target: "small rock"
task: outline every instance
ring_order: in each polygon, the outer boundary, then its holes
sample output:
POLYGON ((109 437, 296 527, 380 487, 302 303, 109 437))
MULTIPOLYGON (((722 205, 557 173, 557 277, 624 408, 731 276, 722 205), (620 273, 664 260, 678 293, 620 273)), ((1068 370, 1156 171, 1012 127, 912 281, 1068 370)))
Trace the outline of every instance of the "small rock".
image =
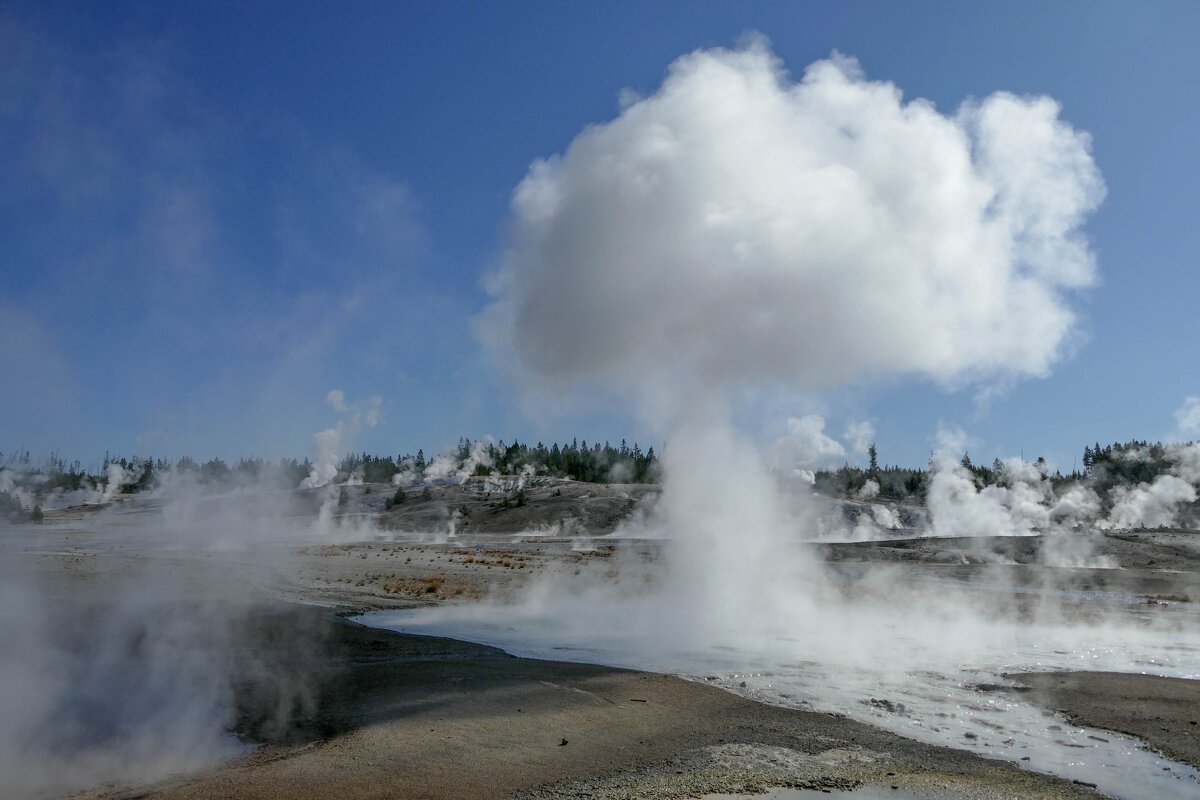
POLYGON ((564 746, 568 745, 568 740, 564 738, 560 740, 559 746, 564 746))

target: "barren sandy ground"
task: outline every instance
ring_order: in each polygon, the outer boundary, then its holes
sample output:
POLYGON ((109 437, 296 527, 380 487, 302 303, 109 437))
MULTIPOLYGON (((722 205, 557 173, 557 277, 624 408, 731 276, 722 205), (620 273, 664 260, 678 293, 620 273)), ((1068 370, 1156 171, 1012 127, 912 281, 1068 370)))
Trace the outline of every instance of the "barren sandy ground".
MULTIPOLYGON (((956 797, 1094 797, 1091 790, 966 753, 916 743, 843 718, 762 706, 714 688, 666 676, 584 665, 513 658, 491 648, 434 638, 411 637, 368 629, 338 620, 327 637, 317 708, 284 733, 300 742, 272 744, 235 763, 202 775, 132 791, 100 791, 86 797, 223 798, 331 798, 628 797, 684 797, 712 791, 743 792, 779 785, 807 788, 850 788, 869 782, 956 797)), ((314 629, 303 616, 327 614, 314 609, 290 612, 298 631, 314 629)))
MULTIPOLYGON (((49 594, 83 603, 113 575, 168 574, 183 586, 221 580, 255 587, 241 635, 282 672, 309 681, 308 702, 281 722, 271 694, 249 677, 239 689, 239 731, 262 747, 232 763, 151 786, 111 786, 78 795, 89 798, 164 798, 687 797, 714 791, 757 791, 769 786, 848 788, 867 783, 937 797, 1095 797, 1095 790, 960 751, 921 744, 841 717, 764 706, 701 684, 664 676, 591 666, 513 658, 489 647, 366 629, 342 618, 349 612, 468 601, 488 592, 507 592, 545 569, 567 570, 610 557, 609 546, 581 552, 561 537, 489 537, 508 527, 507 512, 534 519, 591 518, 609 526, 629 509, 625 488, 579 486, 570 506, 548 485, 541 501, 562 507, 503 508, 483 492, 462 515, 472 520, 451 542, 419 544, 379 541, 287 548, 272 546, 216 553, 182 548, 143 548, 107 540, 102 528, 88 525, 92 512, 68 510, 47 515, 56 527, 24 527, 5 534, 5 548, 19 548, 49 594)), ((1131 733, 1173 757, 1195 764, 1200 683, 1103 674, 1079 680, 1057 675, 1023 677, 1051 707, 1064 709, 1089 725, 1131 733)), ((1078 572, 1079 585, 1118 587, 1145 598, 1149 614, 1160 597, 1195 600, 1197 533, 1147 531, 1105 535, 1103 551, 1128 568, 1078 572)), ((1022 580, 1041 581, 1034 557, 1039 542, 1032 540, 890 542, 818 547, 838 568, 852 571, 856 562, 891 562, 912 570, 951 570, 967 579, 996 568, 995 558, 978 556, 981 547, 1005 554, 1004 568, 1022 580)), ((425 514, 446 516, 446 503, 406 500, 403 510, 385 513, 385 525, 400 529, 425 514)), ((369 513, 370 492, 345 514, 369 513)))

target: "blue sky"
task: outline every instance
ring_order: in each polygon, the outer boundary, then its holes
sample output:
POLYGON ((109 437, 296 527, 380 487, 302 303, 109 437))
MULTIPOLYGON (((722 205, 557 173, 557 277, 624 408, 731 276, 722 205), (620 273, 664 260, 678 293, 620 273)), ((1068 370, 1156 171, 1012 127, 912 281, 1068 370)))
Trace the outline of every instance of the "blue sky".
POLYGON ((325 395, 339 388, 353 408, 381 396, 381 424, 358 431, 353 446, 381 453, 440 449, 463 435, 527 440, 652 438, 621 404, 552 415, 529 409, 480 348, 471 323, 489 301, 480 279, 501 259, 511 196, 534 160, 562 152, 585 127, 615 118, 622 88, 652 94, 675 59, 695 49, 735 45, 748 30, 761 32, 794 75, 835 50, 857 57, 867 75, 951 112, 965 100, 1002 90, 1055 97, 1067 123, 1089 133, 1108 196, 1084 228, 1097 259, 1100 283, 1070 296, 1083 334, 1049 377, 1023 380, 982 407, 973 387, 950 392, 918 377, 859 383, 827 394, 755 400, 742 409, 741 424, 764 443, 781 434, 785 417, 817 411, 836 435, 851 421, 872 421, 884 462, 924 463, 940 424, 961 426, 972 438, 972 456, 1045 455, 1066 470, 1086 443, 1173 436, 1175 411, 1200 390, 1198 304, 1200 73, 1200 7, 1190 3, 661 3, 66 4, 38 2, 0 8, 0 370, 0 452, 26 448, 96 463, 104 452, 205 457, 308 455, 311 435, 340 419, 325 395))

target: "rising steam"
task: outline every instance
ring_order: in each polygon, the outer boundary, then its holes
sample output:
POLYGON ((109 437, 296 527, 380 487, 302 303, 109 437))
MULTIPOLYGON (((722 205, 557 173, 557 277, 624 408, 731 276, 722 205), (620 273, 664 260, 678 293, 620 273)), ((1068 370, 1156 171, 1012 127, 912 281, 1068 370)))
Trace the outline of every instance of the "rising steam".
MULTIPOLYGON (((741 49, 698 50, 675 61, 657 92, 626 104, 616 119, 582 131, 561 155, 535 162, 513 195, 510 245, 490 287, 494 299, 479 328, 519 384, 557 391, 604 389, 633 402, 636 412, 666 438, 664 493, 650 524, 678 540, 675 584, 706 587, 703 598, 743 599, 773 582, 764 579, 786 530, 793 540, 815 524, 813 513, 782 494, 731 420, 736 393, 782 385, 806 393, 886 375, 916 374, 951 388, 973 382, 1045 375, 1069 345, 1075 324, 1067 294, 1094 281, 1094 260, 1079 227, 1105 196, 1103 182, 1089 152, 1089 137, 1061 120, 1053 99, 997 93, 946 115, 922 99, 905 102, 895 84, 867 79, 856 60, 835 53, 794 80, 760 37, 741 49), (704 458, 691 452, 694 440, 706 443, 704 458), (722 464, 719 476, 697 465, 722 464), (720 571, 720 585, 705 585, 720 571)), ((771 457, 810 483, 812 470, 845 457, 845 448, 826 434, 821 417, 793 418, 771 457)), ((992 528, 1011 525, 1014 511, 1037 505, 1021 478, 1000 499, 948 483, 956 474, 948 468, 933 499, 994 512, 992 528)), ((868 430, 849 430, 856 450, 868 430)))
POLYGON ((208 486, 194 468, 157 471, 154 485, 135 497, 122 492, 137 476, 116 463, 107 465, 104 485, 46 493, 30 481, 46 476, 0 468, 0 488, 27 509, 37 501, 49 508, 90 504, 95 510, 66 522, 5 527, 0 557, 0 770, 6 777, 4 797, 52 797, 102 783, 150 781, 199 768, 246 749, 230 731, 248 727, 239 715, 254 710, 252 736, 269 736, 312 708, 317 650, 326 628, 319 619, 282 637, 273 627, 282 619, 275 587, 250 565, 260 556, 281 568, 295 545, 369 539, 377 532, 372 520, 341 510, 337 463, 357 429, 378 423, 381 398, 351 404, 336 390, 326 400, 342 417, 335 426, 314 436, 314 465, 300 485, 267 468, 208 486), (85 544, 77 557, 69 549, 72 539, 85 544), (272 650, 279 637, 286 639, 283 654, 272 650))
POLYGON ((351 436, 364 426, 373 427, 378 424, 382 399, 379 395, 368 398, 362 409, 358 410, 347 405, 342 390, 330 390, 325 401, 344 417, 333 427, 314 434, 313 443, 315 458, 310 473, 301 484, 305 488, 321 488, 331 483, 338 474, 338 464, 349 448, 351 436))
POLYGON ((672 415, 690 391, 728 391, 731 386, 774 381, 812 391, 875 376, 916 373, 952 387, 977 379, 1045 375, 1069 343, 1076 322, 1066 292, 1094 282, 1094 260, 1079 227, 1104 196, 1104 184, 1089 152, 1089 137, 1061 120, 1053 99, 998 93, 945 115, 924 99, 904 102, 896 85, 866 79, 856 60, 839 55, 811 64, 796 83, 761 38, 740 50, 701 50, 676 60, 658 91, 625 107, 615 120, 583 130, 562 154, 534 163, 512 197, 512 236, 502 267, 490 282, 495 301, 480 323, 487 340, 520 375, 556 389, 595 383, 631 394, 645 413, 672 415))

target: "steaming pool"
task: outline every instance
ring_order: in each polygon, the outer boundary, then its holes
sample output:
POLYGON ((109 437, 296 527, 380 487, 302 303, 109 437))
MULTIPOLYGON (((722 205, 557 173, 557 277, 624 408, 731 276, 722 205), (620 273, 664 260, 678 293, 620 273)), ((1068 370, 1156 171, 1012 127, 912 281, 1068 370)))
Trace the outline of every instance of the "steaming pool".
MULTIPOLYGON (((661 595, 630 597, 612 593, 603 597, 584 591, 575 596, 532 592, 519 602, 470 604, 370 613, 353 618, 363 624, 410 634, 446 637, 495 646, 517 656, 589 663, 674 674, 776 706, 840 714, 928 743, 971 750, 985 757, 1012 761, 1025 768, 1095 785, 1100 791, 1117 798, 1191 799, 1200 796, 1200 772, 1149 751, 1139 740, 1070 724, 1060 715, 1034 705, 1004 673, 1062 670, 1112 671, 1200 679, 1200 619, 1193 604, 1177 604, 1150 618, 1128 597, 1100 593, 1074 598, 1105 607, 1101 622, 1071 623, 1050 615, 1045 621, 990 619, 975 612, 936 614, 909 602, 883 603, 802 604, 791 614, 770 607, 766 621, 720 616, 704 627, 685 621, 683 631, 671 631, 677 617, 661 595)), ((929 581, 929 597, 970 591, 962 581, 929 581)), ((979 587, 979 596, 993 596, 1005 588, 992 584, 979 587)))

